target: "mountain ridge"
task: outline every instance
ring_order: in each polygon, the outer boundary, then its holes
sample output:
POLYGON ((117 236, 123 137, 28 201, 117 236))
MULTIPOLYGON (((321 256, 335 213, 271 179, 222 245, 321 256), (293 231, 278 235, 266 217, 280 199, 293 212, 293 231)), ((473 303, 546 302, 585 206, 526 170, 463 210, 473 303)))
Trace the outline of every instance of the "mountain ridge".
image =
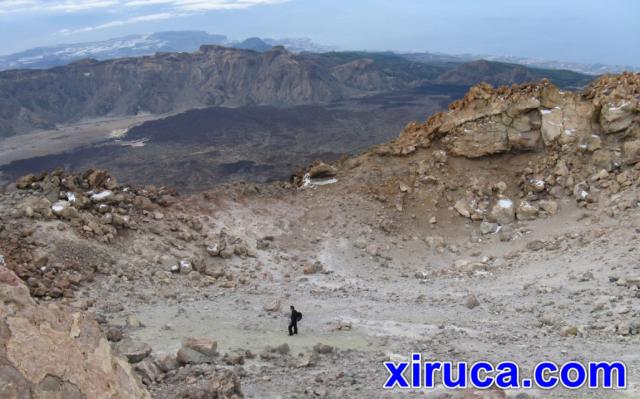
MULTIPOLYGON (((0 72, 0 138, 39 129, 54 129, 56 125, 105 116, 128 116, 142 113, 159 114, 182 111, 205 106, 232 106, 255 105, 289 106, 311 104, 324 104, 345 99, 416 87, 426 82, 436 82, 439 76, 460 65, 433 65, 410 61, 398 55, 388 53, 338 52, 320 54, 310 53, 293 53, 277 45, 264 52, 229 48, 215 45, 203 45, 194 53, 159 53, 153 56, 133 57, 109 60, 80 60, 68 65, 45 70, 12 70, 0 72)), ((468 68, 480 71, 476 82, 466 78, 463 85, 485 81, 493 84, 518 83, 539 78, 543 76, 517 66, 501 66, 495 63, 482 71, 473 65, 468 68), (504 71, 519 67, 520 74, 510 74, 504 71), (496 71, 504 74, 497 79, 496 71)), ((545 75, 564 87, 582 86, 591 80, 590 76, 548 70, 545 75)), ((456 83, 450 79, 446 83, 456 83)))

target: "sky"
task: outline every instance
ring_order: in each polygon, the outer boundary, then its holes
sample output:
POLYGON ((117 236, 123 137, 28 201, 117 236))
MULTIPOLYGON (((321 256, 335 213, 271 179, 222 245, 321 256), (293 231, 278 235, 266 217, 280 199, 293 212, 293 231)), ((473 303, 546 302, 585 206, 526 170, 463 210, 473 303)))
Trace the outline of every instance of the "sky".
POLYGON ((348 50, 428 51, 455 54, 471 54, 526 57, 548 60, 640 66, 640 0, 318 0, 0 0, 0 54, 6 54, 37 46, 100 40, 131 34, 176 30, 203 30, 238 40, 254 36, 273 38, 308 37, 318 43, 348 50))

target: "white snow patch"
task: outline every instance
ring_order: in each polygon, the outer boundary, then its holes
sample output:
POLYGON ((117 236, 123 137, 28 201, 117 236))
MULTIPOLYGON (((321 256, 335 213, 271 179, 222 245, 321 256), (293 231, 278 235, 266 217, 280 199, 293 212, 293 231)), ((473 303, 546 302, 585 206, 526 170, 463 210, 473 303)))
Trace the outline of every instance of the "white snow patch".
POLYGON ((618 111, 620 110, 629 104, 629 102, 625 101, 622 102, 622 103, 617 106, 611 105, 609 108, 610 111, 618 111))
POLYGON ((149 140, 148 138, 143 138, 143 139, 127 141, 116 140, 116 143, 122 146, 135 147, 144 147, 149 140))
POLYGON ((534 179, 532 182, 532 185, 538 189, 543 189, 545 186, 545 182, 542 180, 538 179, 534 179))
POLYGON ((94 201, 102 201, 104 200, 113 194, 114 193, 110 190, 105 190, 103 191, 92 195, 91 198, 94 201))
POLYGON ((338 183, 336 178, 318 179, 312 179, 308 173, 304 175, 303 179, 303 183, 302 187, 312 187, 326 185, 338 183))
POLYGON ((123 128, 125 129, 115 129, 110 132, 109 137, 110 138, 121 138, 125 136, 128 133, 129 129, 127 128, 123 128))
POLYGON ((498 206, 505 209, 513 207, 513 201, 512 201, 509 199, 500 199, 498 202, 498 206))
POLYGON ((588 196, 588 192, 584 190, 582 190, 579 194, 580 198, 583 200, 587 198, 588 196))
POLYGON ((75 203, 76 201, 76 197, 75 193, 71 192, 67 192, 66 196, 68 201, 71 203, 75 203))
POLYGON ((57 202, 53 204, 51 208, 54 213, 58 214, 62 212, 66 208, 66 204, 63 202, 57 202))
POLYGON ((549 114, 553 112, 553 110, 545 109, 541 109, 541 113, 544 115, 545 115, 549 114))

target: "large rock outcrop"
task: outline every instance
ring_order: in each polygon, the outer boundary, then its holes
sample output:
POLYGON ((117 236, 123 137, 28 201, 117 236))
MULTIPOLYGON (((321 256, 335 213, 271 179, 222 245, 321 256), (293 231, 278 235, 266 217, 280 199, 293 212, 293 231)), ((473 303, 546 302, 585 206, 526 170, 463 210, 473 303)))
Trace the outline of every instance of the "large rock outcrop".
POLYGON ((113 355, 106 339, 102 337, 98 324, 84 313, 56 304, 38 304, 30 297, 28 289, 14 273, 4 266, 0 266, 0 397, 9 399, 40 398, 83 399, 116 398, 129 399, 150 397, 126 361, 113 355))
MULTIPOLYGON (((582 92, 563 92, 546 80, 537 83, 496 88, 483 84, 475 86, 460 100, 451 105, 448 112, 436 114, 423 124, 411 124, 391 146, 390 152, 401 155, 410 153, 419 147, 427 147, 435 140, 439 140, 452 155, 473 158, 513 151, 533 151, 556 146, 573 145, 585 150, 594 149, 593 141, 600 141, 600 136, 618 133, 623 134, 623 139, 637 139, 640 122, 640 73, 603 76, 582 92)), ((628 146, 629 158, 633 160, 636 155, 633 146, 628 146)))

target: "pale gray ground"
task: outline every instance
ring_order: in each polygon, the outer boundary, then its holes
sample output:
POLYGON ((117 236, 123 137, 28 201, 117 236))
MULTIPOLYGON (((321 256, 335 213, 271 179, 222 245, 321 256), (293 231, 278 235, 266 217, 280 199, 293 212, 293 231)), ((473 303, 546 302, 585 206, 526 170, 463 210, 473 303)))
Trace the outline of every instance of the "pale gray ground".
MULTIPOLYGON (((258 252, 257 259, 232 259, 233 270, 258 277, 235 289, 196 285, 189 277, 175 276, 171 284, 161 284, 151 278, 125 282, 115 277, 99 279, 85 291, 97 299, 97 310, 109 303, 125 303, 125 311, 110 316, 112 323, 123 324, 125 315, 134 314, 145 326, 132 332, 135 337, 152 345, 156 353, 175 352, 184 336, 207 336, 218 340, 220 354, 239 349, 260 353, 266 346, 290 345, 294 358, 320 341, 340 350, 334 357, 323 356, 310 368, 287 368, 276 362, 250 360, 243 366, 245 374, 241 381, 247 398, 310 397, 310 393, 332 397, 407 397, 406 393, 381 390, 386 377, 382 361, 418 352, 435 361, 516 360, 527 373, 537 361, 624 360, 630 373, 628 390, 606 393, 583 390, 546 392, 535 397, 580 398, 637 398, 640 394, 638 336, 623 337, 615 332, 615 324, 638 316, 640 301, 637 291, 610 282, 609 278, 640 274, 638 243, 640 216, 635 208, 613 219, 596 212, 577 209, 572 199, 563 200, 560 216, 516 225, 512 242, 500 242, 498 235, 484 236, 482 242, 470 242, 478 226, 459 219, 432 225, 383 207, 381 203, 364 201, 330 186, 308 190, 293 199, 236 203, 229 200, 217 207, 208 227, 214 230, 222 226, 249 241, 268 235, 275 236, 275 248, 258 252), (288 304, 295 304, 304 314, 299 335, 291 338, 286 335, 288 304), (302 275, 300 263, 321 260, 329 274, 302 275), (425 243, 424 236, 443 236, 449 249, 440 254, 425 243), (376 245, 381 256, 373 256, 353 244, 362 238, 376 245), (469 266, 455 260, 477 261, 490 256, 486 265, 469 273, 469 266), (481 304, 472 311, 465 306, 465 297, 473 292, 481 304), (389 234, 380 229, 380 223, 393 218, 398 229, 389 234), (281 311, 273 313, 265 312, 263 305, 280 298, 281 311), (543 240, 546 248, 534 252, 524 247, 533 240, 543 240), (578 327, 578 336, 563 337, 560 331, 567 325, 578 327), (338 331, 334 327, 340 320, 352 323, 352 331, 338 331), (318 190, 324 190, 320 204, 318 190), (415 278, 422 271, 427 278, 415 278)), ((158 242, 138 241, 129 247, 144 257, 153 253, 158 242)), ((424 393, 412 391, 410 397, 424 397, 424 393)))

